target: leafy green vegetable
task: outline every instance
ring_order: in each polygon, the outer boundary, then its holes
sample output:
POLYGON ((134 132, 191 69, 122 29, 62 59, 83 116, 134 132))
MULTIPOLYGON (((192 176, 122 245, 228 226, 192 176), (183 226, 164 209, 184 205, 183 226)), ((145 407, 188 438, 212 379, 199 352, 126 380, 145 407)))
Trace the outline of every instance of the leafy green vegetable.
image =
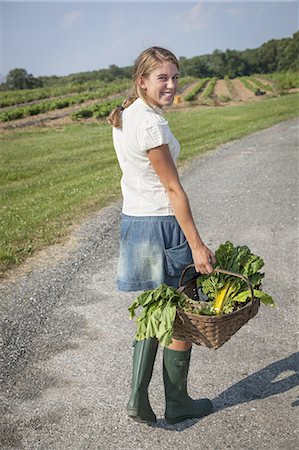
POLYGON ((130 318, 133 319, 135 315, 135 311, 140 305, 144 309, 136 320, 137 326, 136 340, 142 340, 152 337, 156 337, 162 345, 167 346, 172 342, 172 334, 173 324, 175 319, 177 307, 182 307, 186 296, 173 287, 163 284, 153 290, 149 290, 144 292, 138 296, 129 308, 130 314, 130 318))
MULTIPOLYGON (((258 298, 266 305, 274 306, 274 302, 271 296, 261 291, 261 282, 264 276, 259 270, 264 266, 264 262, 262 258, 252 253, 247 246, 234 246, 229 240, 219 246, 215 253, 216 263, 215 268, 224 269, 244 276, 248 279, 254 290, 254 296, 258 298)), ((203 291, 216 308, 216 313, 229 313, 244 306, 244 302, 251 300, 251 294, 246 281, 231 275, 214 272, 212 275, 201 275, 196 279, 197 287, 203 291)))
POLYGON ((156 337, 163 346, 167 346, 172 342, 173 326, 176 315, 177 308, 187 311, 200 314, 214 314, 214 310, 208 303, 204 302, 193 301, 184 293, 179 291, 173 287, 163 284, 153 290, 149 290, 144 292, 138 296, 128 309, 130 313, 130 318, 133 319, 137 308, 141 306, 144 309, 136 320, 137 327, 136 340, 142 340, 152 337, 156 337))
MULTIPOLYGON (((172 342, 173 327, 177 308, 195 314, 207 315, 228 314, 243 307, 251 298, 251 293, 245 280, 228 274, 214 272, 209 275, 199 275, 196 281, 197 286, 209 299, 205 302, 192 300, 185 293, 165 284, 161 285, 155 289, 146 291, 139 295, 128 309, 132 320, 135 316, 137 308, 142 307, 143 309, 136 321, 137 326, 136 339, 141 340, 155 336, 163 346, 167 346, 172 342)), ((215 253, 216 261, 215 269, 224 269, 244 276, 249 279, 253 289, 254 297, 258 298, 266 305, 274 306, 275 304, 271 296, 261 290, 261 281, 265 274, 258 272, 263 267, 264 263, 260 257, 251 253, 250 249, 246 246, 235 247, 230 241, 219 246, 215 253)))

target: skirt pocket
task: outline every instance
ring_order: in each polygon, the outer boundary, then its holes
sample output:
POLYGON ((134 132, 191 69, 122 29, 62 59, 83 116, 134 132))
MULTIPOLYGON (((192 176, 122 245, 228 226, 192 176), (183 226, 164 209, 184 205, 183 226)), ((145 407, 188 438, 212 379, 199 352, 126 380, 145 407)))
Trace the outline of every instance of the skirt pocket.
POLYGON ((167 273, 171 276, 180 276, 184 268, 189 264, 193 264, 192 254, 191 250, 186 239, 183 243, 177 246, 164 250, 165 257, 166 261, 166 267, 167 273))

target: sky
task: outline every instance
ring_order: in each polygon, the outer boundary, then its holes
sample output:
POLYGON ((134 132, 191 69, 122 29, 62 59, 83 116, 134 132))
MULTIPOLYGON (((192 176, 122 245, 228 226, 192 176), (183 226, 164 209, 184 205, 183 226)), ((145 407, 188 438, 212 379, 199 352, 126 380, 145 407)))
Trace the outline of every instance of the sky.
POLYGON ((240 1, 231 2, 223 0, 215 1, 150 1, 75 1, 26 1, 0 0, 0 74, 5 76, 11 69, 22 68, 35 76, 63 75, 107 68, 113 64, 122 67, 132 65, 138 54, 146 48, 155 45, 168 48, 177 56, 189 57, 211 53, 216 49, 224 51, 228 49, 242 50, 258 47, 269 40, 290 37, 298 30, 298 1, 240 1))

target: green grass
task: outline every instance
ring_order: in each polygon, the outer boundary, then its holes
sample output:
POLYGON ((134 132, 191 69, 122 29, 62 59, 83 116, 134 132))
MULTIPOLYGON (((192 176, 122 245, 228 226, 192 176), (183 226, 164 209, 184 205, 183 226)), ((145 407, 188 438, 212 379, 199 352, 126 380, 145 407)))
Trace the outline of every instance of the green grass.
POLYGON ((2 144, 0 178, 1 182, 0 189, 1 198, 0 211, 0 238, 1 242, 0 263, 2 269, 18 263, 35 250, 52 243, 65 234, 69 225, 81 219, 84 214, 93 210, 99 209, 120 195, 119 184, 120 173, 112 146, 110 127, 103 123, 98 124, 83 124, 67 126, 63 129, 34 129, 23 131, 14 131, 2 137, 2 144))
POLYGON ((298 116, 299 110, 299 94, 290 94, 273 98, 266 98, 259 102, 255 102, 234 106, 203 108, 199 108, 184 112, 170 112, 167 117, 173 132, 177 137, 181 144, 181 154, 180 161, 188 160, 214 148, 219 145, 242 137, 259 130, 263 129, 290 118, 298 116))
POLYGON ((289 89, 294 88, 298 88, 299 86, 299 75, 298 71, 290 72, 278 72, 268 75, 270 76, 262 75, 266 82, 268 79, 273 81, 274 85, 273 84, 274 89, 278 92, 283 93, 287 92, 289 89))
MULTIPOLYGON (((68 233, 70 225, 78 223, 90 213, 99 209, 120 196, 119 180, 121 175, 112 145, 111 130, 109 125, 102 121, 98 123, 77 123, 58 128, 35 128, 9 131, 1 135, 0 196, 0 268, 2 272, 22 262, 27 255, 57 241, 68 233)), ((192 109, 178 112, 172 111, 166 114, 174 133, 180 141, 182 148, 180 162, 186 161, 216 147, 218 145, 246 135, 292 117, 298 114, 299 98, 298 93, 238 106, 219 108, 192 109)))

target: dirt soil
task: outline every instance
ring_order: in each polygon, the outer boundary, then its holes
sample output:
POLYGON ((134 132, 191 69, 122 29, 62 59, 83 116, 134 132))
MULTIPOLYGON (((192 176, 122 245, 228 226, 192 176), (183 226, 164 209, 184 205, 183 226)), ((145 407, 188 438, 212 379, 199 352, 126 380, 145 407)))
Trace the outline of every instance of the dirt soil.
POLYGON ((225 80, 217 80, 214 92, 215 94, 218 98, 225 97, 230 98, 231 96, 226 83, 225 80))
POLYGON ((249 101, 253 99, 257 99, 257 98, 254 93, 250 90, 246 88, 240 80, 234 79, 236 80, 232 80, 234 96, 234 100, 241 101, 249 101))

